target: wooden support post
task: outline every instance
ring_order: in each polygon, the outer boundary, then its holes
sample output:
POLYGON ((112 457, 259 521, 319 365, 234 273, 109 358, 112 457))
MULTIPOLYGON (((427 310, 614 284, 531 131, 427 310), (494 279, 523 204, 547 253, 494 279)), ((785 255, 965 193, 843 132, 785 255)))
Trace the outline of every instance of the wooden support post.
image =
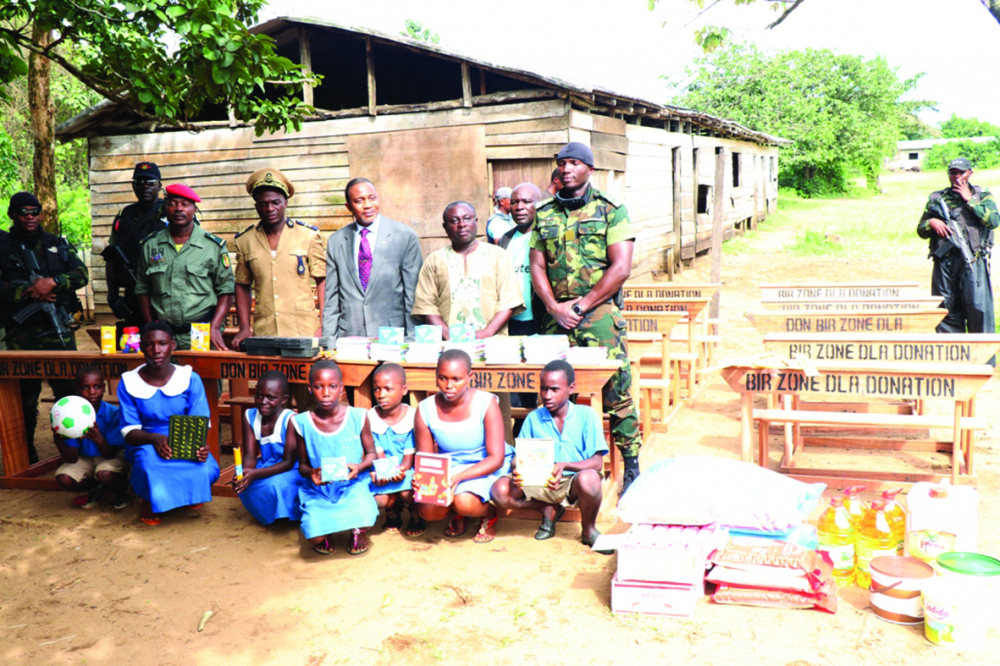
POLYGON ((376 115, 376 91, 375 68, 374 58, 371 37, 367 36, 365 39, 367 67, 368 93, 368 113, 371 117, 376 115))
POLYGON ((463 104, 463 108, 472 108, 472 94, 471 77, 469 65, 464 62, 461 65, 462 86, 463 104))
POLYGON ((479 75, 480 91, 480 96, 486 96, 487 92, 485 77, 486 73, 482 68, 478 68, 479 75))
MULTIPOLYGON (((752 441, 753 413, 753 393, 747 392, 741 394, 741 461, 753 464, 752 441)), ((761 461, 762 464, 767 465, 766 461, 761 461)))
MULTIPOLYGON (((309 34, 306 26, 299 26, 298 36, 300 62, 307 76, 312 76, 311 52, 309 34)), ((303 100, 306 105, 314 106, 313 85, 308 81, 303 83, 303 100)))
MULTIPOLYGON (((713 211, 713 223, 711 247, 711 263, 710 282, 715 283, 721 283, 721 265, 722 261, 721 248, 724 236, 725 166, 726 156, 726 150, 720 147, 716 149, 716 160, 713 211)), ((709 316, 713 319, 719 319, 720 294, 717 290, 712 299, 709 316)))
POLYGON ((962 454, 962 431, 960 425, 961 419, 964 414, 964 402, 960 401, 956 401, 955 406, 952 457, 951 485, 958 485, 959 475, 963 459, 962 454))

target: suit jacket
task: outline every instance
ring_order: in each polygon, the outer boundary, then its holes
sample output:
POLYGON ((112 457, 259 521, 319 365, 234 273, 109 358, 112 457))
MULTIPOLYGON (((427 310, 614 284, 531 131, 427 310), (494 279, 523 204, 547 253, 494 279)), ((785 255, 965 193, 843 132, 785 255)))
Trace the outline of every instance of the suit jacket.
POLYGON ((358 225, 355 221, 331 235, 327 245, 327 279, 322 322, 324 335, 336 338, 343 336, 358 336, 377 337, 379 326, 403 327, 408 341, 413 338, 415 325, 420 324, 411 315, 417 283, 423 260, 418 236, 410 227, 382 216, 373 253, 372 267, 367 290, 362 290, 354 247, 358 225))

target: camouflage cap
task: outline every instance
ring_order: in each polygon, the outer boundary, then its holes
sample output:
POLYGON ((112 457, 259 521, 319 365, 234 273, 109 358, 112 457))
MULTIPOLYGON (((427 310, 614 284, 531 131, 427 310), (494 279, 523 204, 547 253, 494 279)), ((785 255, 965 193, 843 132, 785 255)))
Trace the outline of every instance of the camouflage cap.
POLYGON ((972 164, 967 158, 961 157, 955 159, 950 162, 948 166, 948 170, 956 169, 962 171, 968 171, 972 169, 972 164))
POLYGON ((294 187, 285 175, 276 169, 270 168, 265 168, 254 172, 249 178, 246 185, 247 193, 252 196, 254 191, 259 188, 264 187, 275 189, 284 193, 287 198, 291 198, 295 192, 294 187))

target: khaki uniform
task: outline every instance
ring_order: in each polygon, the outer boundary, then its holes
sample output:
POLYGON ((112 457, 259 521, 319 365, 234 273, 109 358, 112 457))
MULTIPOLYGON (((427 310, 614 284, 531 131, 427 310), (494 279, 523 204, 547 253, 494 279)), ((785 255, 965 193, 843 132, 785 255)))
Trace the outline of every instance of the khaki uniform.
POLYGON ((136 295, 150 295, 152 314, 158 319, 165 321, 175 328, 175 339, 178 349, 190 349, 190 324, 196 322, 210 322, 220 296, 235 293, 235 283, 225 240, 205 231, 195 224, 190 237, 178 252, 168 227, 143 239, 138 263, 136 295))
POLYGON ((253 322, 254 336, 312 337, 320 326, 320 314, 315 304, 312 288, 316 280, 326 279, 326 251, 324 242, 318 229, 298 221, 286 220, 286 225, 281 234, 275 256, 272 256, 269 243, 260 223, 251 226, 236 236, 236 260, 235 283, 243 285, 252 285, 256 299, 253 322))

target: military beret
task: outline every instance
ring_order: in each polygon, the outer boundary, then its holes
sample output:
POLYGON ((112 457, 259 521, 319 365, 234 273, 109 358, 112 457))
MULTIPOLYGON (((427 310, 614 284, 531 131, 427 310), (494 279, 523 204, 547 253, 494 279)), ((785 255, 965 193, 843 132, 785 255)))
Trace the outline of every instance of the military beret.
POLYGON ((132 178, 135 179, 161 180, 161 173, 157 164, 150 162, 140 162, 135 165, 132 178))
POLYGON ((251 195, 258 188, 264 187, 276 189, 283 192, 287 198, 291 198, 295 192, 294 187, 285 175, 277 169, 265 168, 257 171, 250 176, 247 182, 246 187, 247 193, 251 195))
POLYGON ((961 157, 962 158, 957 158, 951 161, 948 166, 948 170, 956 169, 963 171, 967 171, 972 169, 972 164, 967 158, 961 157))
POLYGON ((41 204, 35 195, 29 192, 16 192, 10 199, 8 209, 8 214, 12 214, 16 210, 22 208, 29 207, 42 208, 41 204))
POLYGON ((178 197, 187 199, 197 203, 201 202, 200 198, 194 190, 188 186, 183 184, 172 184, 165 188, 167 198, 178 197))
POLYGON ((563 147, 556 155, 556 160, 565 159, 575 159, 591 167, 595 166, 594 165, 593 151, 583 143, 577 142, 570 142, 563 147))

